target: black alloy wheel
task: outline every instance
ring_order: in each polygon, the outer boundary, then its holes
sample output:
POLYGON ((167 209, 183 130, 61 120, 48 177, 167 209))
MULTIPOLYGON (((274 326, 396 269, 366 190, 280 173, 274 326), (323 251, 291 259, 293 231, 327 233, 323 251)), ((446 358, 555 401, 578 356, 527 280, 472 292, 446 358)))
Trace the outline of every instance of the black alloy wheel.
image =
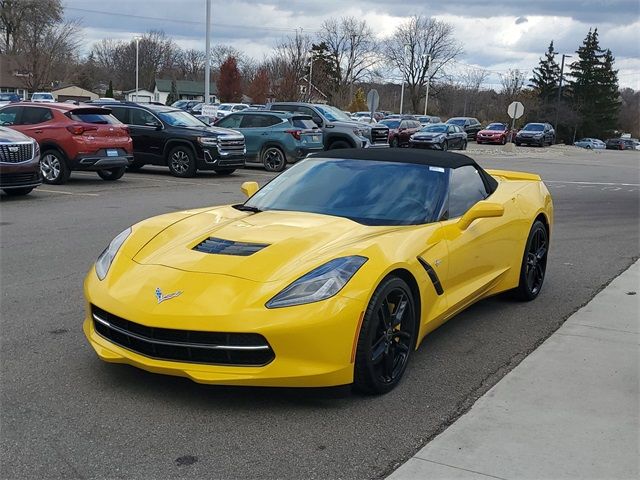
POLYGON ((196 170, 196 165, 194 153, 188 146, 177 146, 170 151, 168 155, 167 162, 170 171, 174 176, 186 178, 195 176, 196 170))
POLYGON ((411 353, 415 346, 417 330, 417 320, 414 299, 409 286, 399 277, 388 277, 377 287, 365 313, 358 340, 354 371, 354 388, 364 394, 381 394, 390 391, 398 384, 406 369, 411 353))
POLYGON ((107 169, 98 170, 97 172, 100 177, 104 180, 109 181, 114 181, 120 179, 125 173, 127 167, 119 167, 107 169))
POLYGON ((536 220, 533 225, 529 234, 526 245, 521 267, 520 278, 519 284, 515 291, 516 296, 521 300, 528 301, 535 299, 539 294, 542 288, 545 278, 549 244, 548 233, 546 227, 540 220, 536 220))
POLYGON ((271 146, 264 149, 261 156, 262 162, 266 170, 270 172, 280 172, 284 170, 286 166, 286 157, 283 151, 279 148, 275 146, 271 146))

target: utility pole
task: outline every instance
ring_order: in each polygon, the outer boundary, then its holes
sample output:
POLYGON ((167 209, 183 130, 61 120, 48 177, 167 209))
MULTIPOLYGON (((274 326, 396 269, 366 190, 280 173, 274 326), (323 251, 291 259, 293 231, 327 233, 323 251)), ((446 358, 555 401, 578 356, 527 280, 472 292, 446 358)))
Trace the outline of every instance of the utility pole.
POLYGON ((205 89, 204 102, 207 106, 210 102, 210 37, 210 28, 211 6, 211 0, 206 0, 206 44, 205 53, 206 57, 205 68, 205 89))
POLYGON ((556 111, 554 127, 556 134, 555 138, 557 143, 557 137, 558 130, 559 112, 560 106, 561 94, 563 79, 563 75, 565 60, 565 58, 570 58, 573 56, 564 54, 562 56, 559 82, 557 98, 556 103, 556 111))
POLYGON ((310 66, 308 82, 308 91, 307 93, 308 97, 308 101, 310 104, 311 100, 312 79, 313 65, 313 50, 309 52, 310 54, 310 66))
POLYGON ((141 37, 138 36, 134 37, 134 38, 136 42, 136 77, 135 96, 135 100, 136 104, 138 102, 139 80, 139 42, 140 38, 141 37))
POLYGON ((424 59, 425 55, 427 59, 427 67, 426 72, 427 82, 426 86, 425 105, 424 114, 426 117, 427 113, 427 108, 429 96, 429 92, 430 80, 429 74, 431 62, 431 54, 422 55, 424 59))
POLYGON ((404 47, 404 51, 403 62, 404 68, 402 72, 402 81, 401 90, 400 105, 400 109, 399 113, 402 114, 403 112, 404 90, 405 78, 406 64, 407 50, 409 46, 405 44, 404 47))

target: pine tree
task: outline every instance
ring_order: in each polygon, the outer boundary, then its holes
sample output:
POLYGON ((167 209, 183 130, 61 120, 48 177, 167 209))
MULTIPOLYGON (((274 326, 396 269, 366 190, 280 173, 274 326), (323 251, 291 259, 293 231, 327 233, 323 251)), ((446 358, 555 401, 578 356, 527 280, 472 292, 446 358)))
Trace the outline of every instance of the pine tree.
POLYGON ((110 98, 114 98, 113 85, 112 81, 110 79, 108 88, 105 93, 105 97, 110 98))
POLYGON ((574 108, 580 115, 577 134, 581 136, 606 137, 607 134, 615 129, 620 105, 618 90, 617 70, 614 70, 614 58, 611 52, 600 48, 597 28, 589 32, 582 45, 577 49, 578 60, 570 65, 573 80, 570 84, 571 97, 574 108))
POLYGON ((177 89, 177 85, 175 79, 171 81, 171 89, 169 95, 167 96, 166 105, 171 105, 175 102, 179 100, 179 95, 177 89))
POLYGON ((533 76, 530 80, 529 86, 533 88, 539 98, 544 106, 550 105, 554 100, 557 94, 558 85, 560 76, 560 68, 555 59, 555 55, 553 41, 551 41, 544 59, 540 58, 539 67, 533 70, 533 76))
POLYGON ((363 111, 367 111, 368 109, 366 98, 366 96, 362 88, 358 88, 358 89, 355 93, 354 98, 350 105, 349 104, 348 110, 352 112, 363 111))

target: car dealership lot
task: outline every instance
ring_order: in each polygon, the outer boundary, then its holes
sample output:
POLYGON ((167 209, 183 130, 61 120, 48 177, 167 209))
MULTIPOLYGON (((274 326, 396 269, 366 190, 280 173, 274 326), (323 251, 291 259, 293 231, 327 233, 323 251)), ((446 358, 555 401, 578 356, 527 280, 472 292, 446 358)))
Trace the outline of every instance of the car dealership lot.
POLYGON ((202 386, 183 379, 154 375, 125 366, 100 363, 84 338, 80 325, 83 317, 82 279, 93 261, 114 235, 133 223, 151 215, 198 206, 243 201, 238 187, 245 180, 267 181, 274 176, 259 169, 240 170, 228 178, 206 173, 187 179, 172 178, 166 169, 145 169, 113 183, 104 182, 94 173, 75 173, 65 186, 43 185, 26 198, 0 198, 2 314, 2 472, 7 478, 74 477, 201 478, 361 478, 382 477, 445 427, 561 324, 563 320, 639 256, 638 209, 640 190, 640 155, 635 152, 592 152, 570 147, 533 148, 521 147, 509 154, 500 147, 471 144, 468 152, 485 168, 503 168, 541 173, 554 197, 556 215, 545 287, 539 299, 523 305, 502 296, 476 304, 429 336, 414 356, 402 383, 391 393, 378 397, 349 396, 338 390, 291 390, 202 386))

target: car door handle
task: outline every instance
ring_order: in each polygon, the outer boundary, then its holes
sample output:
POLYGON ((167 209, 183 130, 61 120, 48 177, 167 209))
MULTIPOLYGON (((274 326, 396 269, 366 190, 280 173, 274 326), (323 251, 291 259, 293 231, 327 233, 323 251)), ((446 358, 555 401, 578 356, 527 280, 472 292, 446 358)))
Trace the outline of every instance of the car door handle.
POLYGON ((33 130, 35 131, 33 132, 38 134, 43 132, 43 130, 39 129, 37 130, 33 130))
POLYGON ((266 136, 269 134, 266 132, 261 133, 262 136, 266 136))

